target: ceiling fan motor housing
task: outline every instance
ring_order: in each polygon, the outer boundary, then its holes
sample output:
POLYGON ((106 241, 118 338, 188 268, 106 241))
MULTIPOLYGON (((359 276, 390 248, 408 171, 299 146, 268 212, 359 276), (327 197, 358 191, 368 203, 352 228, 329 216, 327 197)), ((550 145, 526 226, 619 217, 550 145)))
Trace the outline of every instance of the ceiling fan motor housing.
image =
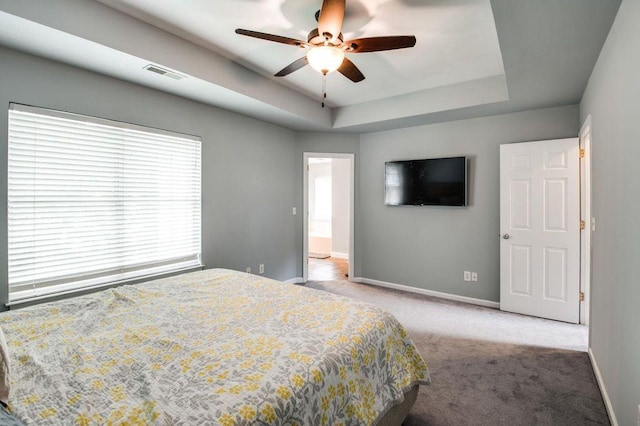
MULTIPOLYGON (((309 32, 307 39, 309 44, 316 45, 324 45, 326 40, 325 41, 325 37, 319 34, 319 30, 316 28, 309 32)), ((344 34, 340 33, 337 38, 336 43, 329 43, 329 45, 336 46, 340 46, 343 42, 343 35, 344 34)))

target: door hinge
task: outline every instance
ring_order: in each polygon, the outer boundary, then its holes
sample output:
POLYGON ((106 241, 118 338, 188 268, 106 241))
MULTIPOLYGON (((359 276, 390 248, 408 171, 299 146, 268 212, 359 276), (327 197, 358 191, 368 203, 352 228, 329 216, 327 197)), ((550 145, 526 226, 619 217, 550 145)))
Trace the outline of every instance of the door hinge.
POLYGON ((584 292, 579 292, 579 299, 581 302, 585 300, 585 297, 584 292))
POLYGON ((586 226, 585 221, 581 220, 580 223, 580 230, 584 230, 586 226))
POLYGON ((581 159, 585 157, 585 150, 583 149, 579 149, 579 158, 581 158, 581 159))

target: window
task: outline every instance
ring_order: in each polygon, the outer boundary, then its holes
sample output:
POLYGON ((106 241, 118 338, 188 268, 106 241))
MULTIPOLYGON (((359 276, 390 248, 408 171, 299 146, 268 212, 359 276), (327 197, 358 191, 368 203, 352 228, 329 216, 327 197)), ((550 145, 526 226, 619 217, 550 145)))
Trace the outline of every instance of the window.
POLYGON ((9 303, 27 300, 169 272, 201 266, 201 143, 199 138, 84 116, 12 104, 9 111, 8 196, 8 265, 9 303))
POLYGON ((332 217, 332 179, 331 175, 322 175, 315 178, 315 199, 313 217, 317 220, 321 220, 330 221, 332 217))

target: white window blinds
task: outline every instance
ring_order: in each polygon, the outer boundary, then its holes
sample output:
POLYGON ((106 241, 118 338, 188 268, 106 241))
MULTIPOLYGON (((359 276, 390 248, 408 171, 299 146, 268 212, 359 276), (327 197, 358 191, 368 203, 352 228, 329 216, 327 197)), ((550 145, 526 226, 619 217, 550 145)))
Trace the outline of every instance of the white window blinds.
POLYGON ((8 162, 8 264, 9 302, 33 298, 199 266, 201 251, 201 143, 199 138, 72 114, 12 104, 9 111, 8 162))

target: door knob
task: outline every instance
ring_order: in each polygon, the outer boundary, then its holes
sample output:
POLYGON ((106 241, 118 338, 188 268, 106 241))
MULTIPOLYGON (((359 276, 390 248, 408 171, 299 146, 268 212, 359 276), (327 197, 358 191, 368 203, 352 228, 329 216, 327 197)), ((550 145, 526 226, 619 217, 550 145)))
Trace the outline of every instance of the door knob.
POLYGON ((502 238, 506 240, 510 238, 510 235, 507 233, 506 233, 502 235, 502 238))

